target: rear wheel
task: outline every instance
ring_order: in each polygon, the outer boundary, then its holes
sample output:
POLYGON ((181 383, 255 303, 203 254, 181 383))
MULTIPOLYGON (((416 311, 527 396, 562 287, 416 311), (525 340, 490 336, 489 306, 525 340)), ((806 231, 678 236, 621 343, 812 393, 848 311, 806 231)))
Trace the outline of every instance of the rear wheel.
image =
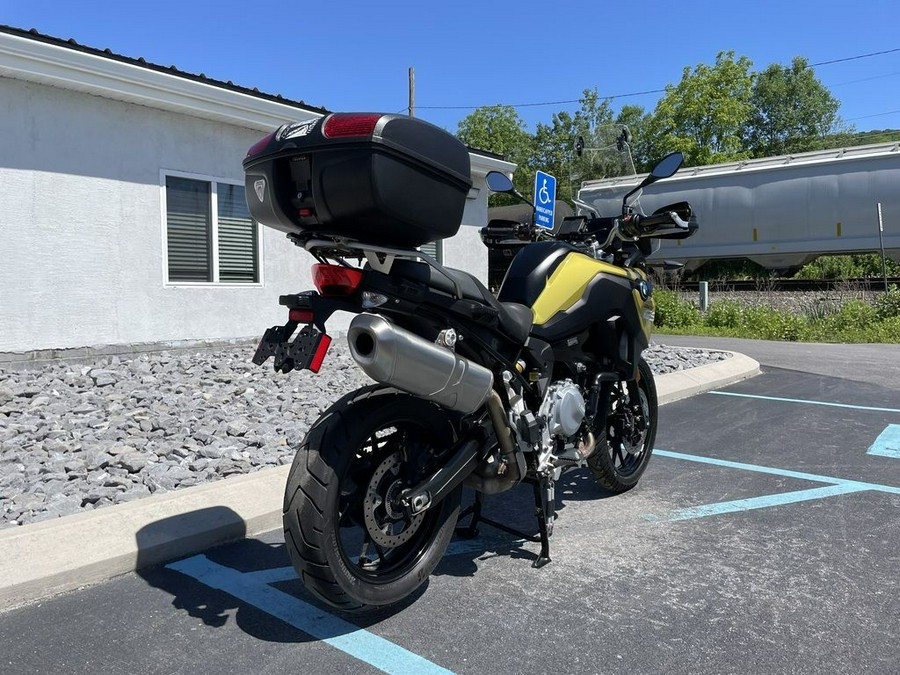
POLYGON ((287 483, 283 516, 286 546, 292 563, 308 589, 325 602, 348 612, 398 602, 424 583, 445 552, 458 517, 461 488, 424 512, 412 517, 399 501, 401 493, 437 470, 455 439, 455 430, 447 412, 432 403, 378 385, 355 392, 336 402, 309 431, 294 461, 287 483))
POLYGON ((615 493, 622 493, 634 487, 638 482, 650 459, 656 434, 658 411, 657 394, 652 372, 645 360, 640 358, 637 380, 617 383, 613 385, 604 426, 594 430, 597 441, 597 449, 587 461, 596 479, 601 486, 615 493))

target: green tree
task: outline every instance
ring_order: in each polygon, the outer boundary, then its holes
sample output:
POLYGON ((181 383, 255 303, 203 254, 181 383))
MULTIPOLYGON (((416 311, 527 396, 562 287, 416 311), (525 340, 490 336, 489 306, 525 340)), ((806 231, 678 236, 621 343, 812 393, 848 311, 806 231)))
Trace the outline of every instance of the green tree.
POLYGON ((687 165, 702 165, 746 158, 750 154, 742 147, 743 131, 752 111, 753 74, 751 70, 752 62, 745 56, 735 59, 734 50, 717 54, 715 65, 699 64, 693 68, 685 66, 680 83, 668 86, 647 123, 648 146, 655 155, 680 149, 685 155, 687 165))
POLYGON ((752 109, 745 128, 745 144, 755 158, 824 149, 826 135, 837 132, 839 124, 838 111, 840 103, 816 77, 805 58, 797 56, 793 59, 790 67, 772 64, 756 76, 750 101, 752 109))
POLYGON ((558 177, 558 196, 568 198, 574 195, 583 180, 634 173, 634 169, 626 148, 621 141, 625 122, 614 119, 609 99, 600 99, 596 89, 584 89, 580 102, 580 109, 573 114, 562 112, 554 114, 550 125, 538 123, 534 138, 533 168, 550 172, 558 177), (575 141, 580 138, 584 141, 584 151, 579 157, 575 151, 575 141))
POLYGON ((575 151, 575 139, 582 138, 587 148, 599 148, 605 143, 603 136, 605 130, 612 125, 612 112, 608 100, 600 100, 596 89, 585 89, 580 100, 580 109, 573 114, 564 111, 554 114, 550 125, 538 123, 534 137, 533 170, 539 169, 555 175, 558 180, 557 197, 570 198, 577 190, 581 180, 606 175, 609 171, 602 165, 610 159, 605 152, 589 151, 578 157, 575 151))
POLYGON ((509 161, 518 165, 513 177, 515 187, 522 193, 530 193, 532 188, 529 184, 528 174, 532 164, 533 150, 532 136, 527 132, 524 122, 512 106, 495 105, 478 108, 458 123, 457 138, 470 147, 502 155, 509 161))

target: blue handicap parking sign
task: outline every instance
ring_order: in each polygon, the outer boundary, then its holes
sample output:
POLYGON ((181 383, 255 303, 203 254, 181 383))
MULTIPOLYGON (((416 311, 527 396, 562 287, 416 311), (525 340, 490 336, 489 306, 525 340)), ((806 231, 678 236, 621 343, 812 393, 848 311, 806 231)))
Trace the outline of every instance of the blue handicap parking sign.
POLYGON ((540 227, 547 229, 552 229, 554 225, 554 211, 556 192, 556 177, 541 171, 537 171, 535 177, 534 199, 535 207, 535 224, 540 227))

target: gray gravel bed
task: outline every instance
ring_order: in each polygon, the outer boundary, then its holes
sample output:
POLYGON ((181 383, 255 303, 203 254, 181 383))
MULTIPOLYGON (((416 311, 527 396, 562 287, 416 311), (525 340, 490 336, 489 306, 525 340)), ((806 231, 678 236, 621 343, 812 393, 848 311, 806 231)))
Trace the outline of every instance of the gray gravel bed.
MULTIPOLYGON (((0 528, 27 524, 103 507, 291 462, 294 450, 316 418, 338 397, 370 381, 353 363, 343 339, 335 339, 321 373, 274 374, 269 363, 261 367, 251 363, 253 348, 245 346, 188 352, 147 353, 131 357, 107 356, 86 364, 55 361, 36 368, 0 370, 0 528)), ((655 373, 662 374, 728 358, 725 352, 653 346, 644 353, 655 373)))

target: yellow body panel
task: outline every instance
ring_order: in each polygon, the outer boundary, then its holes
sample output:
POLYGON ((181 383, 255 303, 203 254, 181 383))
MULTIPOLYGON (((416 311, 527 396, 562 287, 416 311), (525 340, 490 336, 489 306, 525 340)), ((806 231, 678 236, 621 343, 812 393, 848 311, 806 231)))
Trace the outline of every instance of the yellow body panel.
MULTIPOLYGON (((539 326, 547 323, 554 315, 569 309, 582 298, 587 286, 598 274, 603 273, 630 279, 636 279, 642 276, 638 272, 626 269, 601 261, 596 260, 586 255, 578 253, 570 253, 557 267, 548 279, 545 287, 533 305, 534 323, 539 326)), ((644 303, 638 302, 639 307, 644 303)))

